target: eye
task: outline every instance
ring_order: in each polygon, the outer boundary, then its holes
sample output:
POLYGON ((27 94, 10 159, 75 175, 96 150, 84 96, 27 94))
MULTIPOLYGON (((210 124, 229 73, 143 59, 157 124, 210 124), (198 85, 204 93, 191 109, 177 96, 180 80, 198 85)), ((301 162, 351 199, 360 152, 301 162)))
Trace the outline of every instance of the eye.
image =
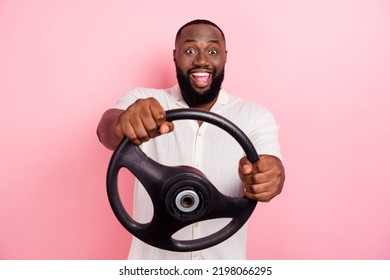
POLYGON ((192 48, 188 49, 184 52, 187 54, 192 55, 190 54, 195 54, 196 52, 196 50, 192 48))
POLYGON ((214 49, 215 50, 210 50, 209 53, 211 55, 217 55, 219 52, 218 51, 214 49))

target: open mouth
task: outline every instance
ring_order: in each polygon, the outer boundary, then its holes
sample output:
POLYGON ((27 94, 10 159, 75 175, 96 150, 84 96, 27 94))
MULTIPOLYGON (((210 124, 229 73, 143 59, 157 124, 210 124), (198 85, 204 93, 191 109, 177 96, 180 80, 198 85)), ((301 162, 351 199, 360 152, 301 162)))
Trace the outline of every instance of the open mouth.
POLYGON ((192 83, 195 87, 202 88, 208 87, 209 86, 211 82, 212 74, 209 72, 193 71, 190 76, 192 83))

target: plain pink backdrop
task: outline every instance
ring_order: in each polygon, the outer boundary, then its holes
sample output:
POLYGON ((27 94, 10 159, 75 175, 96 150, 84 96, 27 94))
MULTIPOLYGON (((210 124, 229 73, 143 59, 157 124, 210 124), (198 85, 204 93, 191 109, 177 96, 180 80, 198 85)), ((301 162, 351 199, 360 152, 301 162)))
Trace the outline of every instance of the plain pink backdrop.
MULTIPOLYGON (((112 106, 124 92, 135 86, 167 87, 176 83, 172 55, 174 36, 178 28, 187 21, 197 18, 206 18, 216 22, 225 32, 229 51, 224 88, 230 92, 264 105, 273 112, 281 127, 280 138, 287 176, 284 192, 268 204, 259 204, 250 222, 248 259, 390 259, 390 190, 389 186, 390 126, 390 6, 387 0, 269 1, 207 1, 185 2, 177 0, 157 1, 59 0, 53 1, 1 0, 0 5, 0 125, 1 129, 0 168, 0 259, 122 259, 127 257, 130 237, 114 217, 108 203, 105 188, 105 175, 111 153, 98 142, 95 129, 103 111, 112 106)), ((130 190, 124 190, 126 195, 131 196, 130 190)))

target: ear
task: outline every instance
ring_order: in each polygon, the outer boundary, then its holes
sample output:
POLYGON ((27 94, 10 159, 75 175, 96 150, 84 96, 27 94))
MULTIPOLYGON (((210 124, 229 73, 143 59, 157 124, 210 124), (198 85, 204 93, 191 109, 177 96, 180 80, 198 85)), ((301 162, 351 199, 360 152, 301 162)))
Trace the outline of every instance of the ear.
POLYGON ((173 52, 173 59, 175 63, 176 61, 175 55, 176 53, 176 49, 174 49, 173 52))
POLYGON ((225 61, 226 64, 227 61, 227 55, 228 51, 226 49, 225 51, 224 57, 225 61))

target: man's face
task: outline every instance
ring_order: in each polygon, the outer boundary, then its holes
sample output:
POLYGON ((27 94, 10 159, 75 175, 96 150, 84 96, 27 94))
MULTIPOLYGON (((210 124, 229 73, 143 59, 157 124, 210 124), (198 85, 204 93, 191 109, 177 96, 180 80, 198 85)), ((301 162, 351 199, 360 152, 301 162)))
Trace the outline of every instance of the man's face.
POLYGON ((224 77, 224 69, 227 54, 224 40, 220 31, 214 26, 203 24, 195 24, 187 27, 182 30, 181 34, 176 42, 176 48, 174 51, 174 58, 178 81, 180 87, 184 98, 190 107, 199 107, 203 105, 211 103, 216 100, 224 77))

